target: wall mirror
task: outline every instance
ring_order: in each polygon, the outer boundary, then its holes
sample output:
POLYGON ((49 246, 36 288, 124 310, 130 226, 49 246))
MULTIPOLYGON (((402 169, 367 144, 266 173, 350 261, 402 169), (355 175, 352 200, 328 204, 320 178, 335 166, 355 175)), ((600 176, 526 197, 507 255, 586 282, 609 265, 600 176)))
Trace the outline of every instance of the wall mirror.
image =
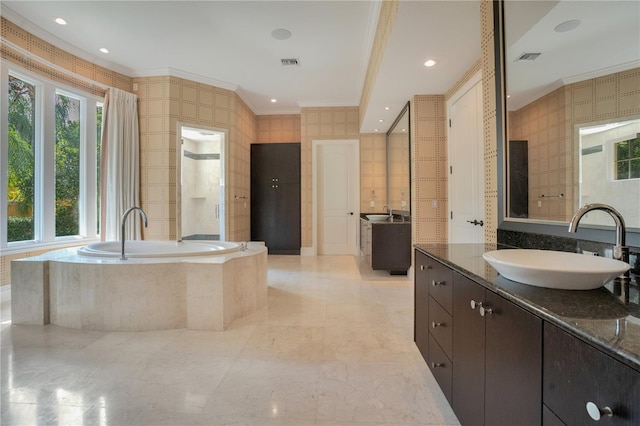
POLYGON ((406 211, 409 215, 411 210, 410 202, 411 198, 410 187, 410 106, 408 101, 386 134, 387 143, 387 202, 390 209, 406 211))
MULTIPOLYGON (((567 223, 580 205, 596 202, 610 204, 622 213, 633 241, 638 245, 640 226, 640 37, 640 3, 635 1, 596 1, 563 0, 559 1, 503 1, 503 48, 506 133, 503 144, 504 174, 503 212, 505 216, 500 228, 566 235, 567 223)), ((581 222, 581 228, 612 229, 613 223, 606 213, 593 212, 581 222)), ((607 242, 611 237, 600 234, 607 242)))

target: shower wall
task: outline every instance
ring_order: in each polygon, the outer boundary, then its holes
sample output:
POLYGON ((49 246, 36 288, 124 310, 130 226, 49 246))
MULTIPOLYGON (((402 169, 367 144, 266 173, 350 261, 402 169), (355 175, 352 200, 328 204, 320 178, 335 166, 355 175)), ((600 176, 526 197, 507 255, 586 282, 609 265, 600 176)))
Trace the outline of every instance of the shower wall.
POLYGON ((220 186, 221 166, 220 141, 194 141, 183 137, 182 190, 182 239, 203 239, 218 240, 220 236, 220 186))

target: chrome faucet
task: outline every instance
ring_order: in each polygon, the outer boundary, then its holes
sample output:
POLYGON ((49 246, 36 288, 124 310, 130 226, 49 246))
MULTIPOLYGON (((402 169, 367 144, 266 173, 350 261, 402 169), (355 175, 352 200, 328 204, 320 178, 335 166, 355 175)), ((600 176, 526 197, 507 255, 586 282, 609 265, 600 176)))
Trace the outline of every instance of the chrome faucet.
POLYGON ((126 220, 128 216, 132 211, 137 210, 139 211, 143 218, 144 226, 147 227, 147 217, 145 212, 139 207, 131 207, 122 214, 121 221, 121 260, 126 260, 125 251, 125 226, 126 220))
POLYGON ((576 211, 570 222, 568 231, 576 233, 578 225, 583 216, 587 213, 594 210, 599 210, 607 212, 614 220, 616 227, 616 244, 613 250, 613 258, 629 263, 629 248, 625 246, 625 236, 626 232, 624 219, 620 213, 614 208, 608 205, 599 203, 594 203, 592 204, 586 204, 576 211))

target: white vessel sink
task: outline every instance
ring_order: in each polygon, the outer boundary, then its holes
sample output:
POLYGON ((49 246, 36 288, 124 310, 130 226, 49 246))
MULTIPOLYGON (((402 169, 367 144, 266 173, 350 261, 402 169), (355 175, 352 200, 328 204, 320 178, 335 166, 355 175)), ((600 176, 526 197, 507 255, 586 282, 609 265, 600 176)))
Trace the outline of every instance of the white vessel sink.
POLYGON ((390 215, 380 215, 373 214, 369 215, 366 215, 367 219, 368 219, 371 221, 384 221, 388 220, 389 216, 390 215))
POLYGON ((544 250, 518 249, 509 249, 486 252, 482 257, 504 277, 510 280, 534 286, 549 288, 572 290, 588 290, 598 288, 628 270, 630 266, 622 261, 601 257, 573 253, 544 250))

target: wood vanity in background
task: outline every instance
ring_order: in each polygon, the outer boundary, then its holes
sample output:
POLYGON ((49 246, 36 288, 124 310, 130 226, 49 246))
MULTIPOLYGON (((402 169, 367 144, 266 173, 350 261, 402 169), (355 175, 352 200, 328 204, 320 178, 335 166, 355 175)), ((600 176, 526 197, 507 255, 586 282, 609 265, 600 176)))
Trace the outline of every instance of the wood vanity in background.
POLYGON ((373 270, 386 270, 392 275, 406 275, 411 265, 411 228, 410 217, 398 215, 394 215, 385 221, 370 221, 365 214, 361 214, 360 225, 360 250, 367 262, 373 270))

